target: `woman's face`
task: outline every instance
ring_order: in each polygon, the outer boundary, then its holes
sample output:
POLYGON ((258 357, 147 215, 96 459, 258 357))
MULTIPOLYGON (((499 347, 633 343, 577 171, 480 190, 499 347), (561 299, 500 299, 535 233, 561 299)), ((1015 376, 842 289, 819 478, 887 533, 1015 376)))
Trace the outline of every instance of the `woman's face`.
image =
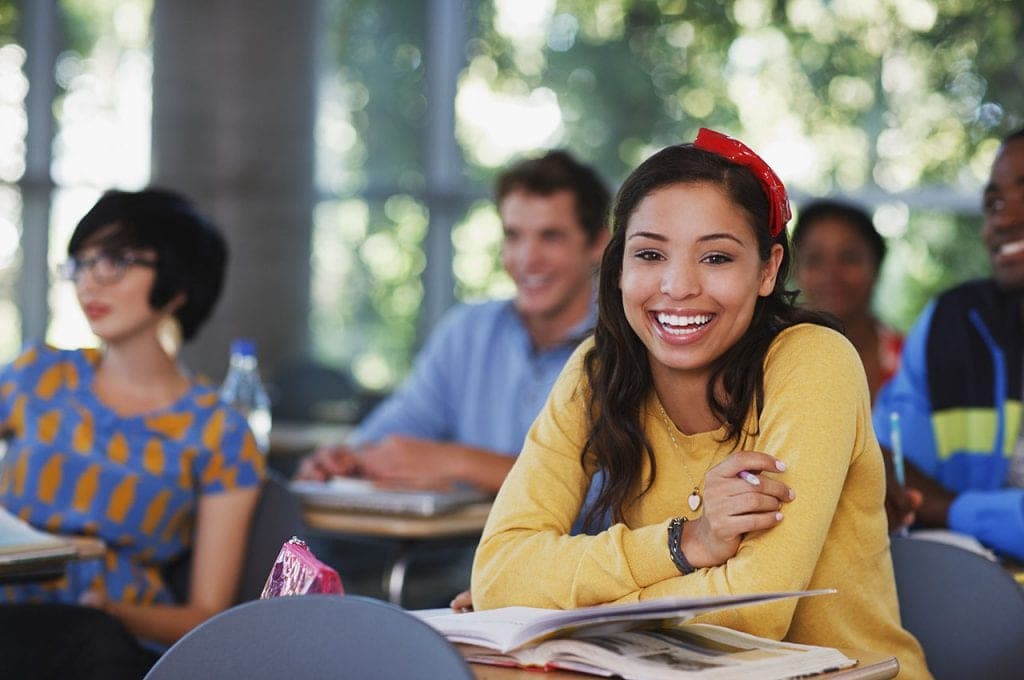
POLYGON ((749 327, 758 297, 771 294, 783 252, 781 245, 774 244, 767 263, 760 259, 754 230, 747 213, 715 185, 703 183, 663 186, 643 199, 627 222, 620 284, 626 320, 646 347, 654 375, 664 372, 706 380, 713 362, 734 345, 749 327))
POLYGON ((77 298, 92 331, 105 343, 109 345, 151 333, 155 336, 160 321, 166 316, 166 312, 152 309, 149 303, 149 295, 155 279, 155 252, 146 250, 106 253, 100 247, 88 245, 74 256, 80 264, 75 280, 77 298))
POLYGON ((808 226, 796 255, 796 278, 807 307, 827 311, 845 320, 870 313, 871 296, 879 272, 871 249, 855 228, 842 219, 826 217, 808 226))

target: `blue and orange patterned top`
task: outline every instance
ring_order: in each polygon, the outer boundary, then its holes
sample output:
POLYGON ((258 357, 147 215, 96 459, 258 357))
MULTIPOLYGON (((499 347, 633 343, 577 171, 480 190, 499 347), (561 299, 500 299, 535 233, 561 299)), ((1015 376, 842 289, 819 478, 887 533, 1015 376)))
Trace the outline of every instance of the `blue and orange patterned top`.
POLYGON ((0 463, 0 504, 35 526, 59 534, 99 536, 108 544, 105 558, 70 563, 66 577, 44 584, 7 585, 0 588, 0 600, 23 601, 77 602, 83 592, 95 588, 114 601, 139 604, 174 601, 162 580, 161 568, 190 548, 197 503, 200 495, 259 485, 264 475, 264 462, 242 416, 220 402, 216 389, 203 379, 193 380, 188 392, 170 407, 145 415, 122 417, 100 402, 93 390, 94 369, 100 358, 99 350, 59 350, 41 345, 31 347, 0 372, 0 429, 8 438, 7 454, 0 463))

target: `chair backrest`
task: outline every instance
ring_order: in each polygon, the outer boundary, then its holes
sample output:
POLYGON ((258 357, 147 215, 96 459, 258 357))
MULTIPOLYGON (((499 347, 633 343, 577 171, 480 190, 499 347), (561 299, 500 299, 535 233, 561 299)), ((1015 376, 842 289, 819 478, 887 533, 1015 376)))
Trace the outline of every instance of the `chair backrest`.
POLYGON ((891 548, 902 621, 905 628, 915 635, 923 647, 929 667, 936 679, 983 678, 994 680, 1002 678, 1020 678, 1024 672, 1024 590, 1002 566, 976 553, 948 544, 930 540, 894 537, 891 548))
MULTIPOLYGON (((259 598, 274 562, 283 544, 302 530, 302 517, 299 502, 289 490, 287 481, 273 470, 268 470, 250 525, 236 603, 259 598)), ((191 558, 189 554, 168 567, 164 574, 165 580, 179 602, 187 599, 190 576, 191 558)))
POLYGON ((303 680, 321 678, 349 678, 361 680, 430 679, 472 680, 473 674, 459 652, 431 627, 406 611, 382 601, 355 595, 307 595, 259 600, 243 603, 213 617, 190 632, 169 649, 146 676, 146 680, 213 679, 231 678, 303 680))
POLYGON ((303 524, 301 510, 298 500, 289 490, 287 480, 269 468, 249 529, 237 601, 241 602, 259 598, 282 545, 292 537, 301 533, 303 524))

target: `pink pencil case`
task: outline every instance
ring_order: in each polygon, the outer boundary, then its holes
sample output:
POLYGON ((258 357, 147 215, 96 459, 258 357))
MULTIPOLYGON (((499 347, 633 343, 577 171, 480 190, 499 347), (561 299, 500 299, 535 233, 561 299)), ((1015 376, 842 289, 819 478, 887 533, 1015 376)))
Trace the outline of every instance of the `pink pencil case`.
POLYGON ((283 545, 269 575, 261 595, 261 599, 283 596, 310 594, 345 594, 338 572, 315 557, 303 540, 293 537, 283 545))

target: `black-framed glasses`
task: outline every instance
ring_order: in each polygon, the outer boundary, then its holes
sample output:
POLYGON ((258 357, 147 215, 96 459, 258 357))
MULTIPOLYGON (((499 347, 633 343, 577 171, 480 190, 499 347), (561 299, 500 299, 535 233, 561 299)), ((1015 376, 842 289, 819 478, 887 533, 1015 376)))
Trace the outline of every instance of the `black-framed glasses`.
POLYGON ((90 272, 97 283, 104 285, 114 284, 121 280, 129 267, 134 266, 155 267, 158 262, 154 259, 144 258, 129 254, 109 254, 103 253, 87 258, 71 257, 59 265, 58 272, 63 278, 77 283, 85 272, 90 272))

